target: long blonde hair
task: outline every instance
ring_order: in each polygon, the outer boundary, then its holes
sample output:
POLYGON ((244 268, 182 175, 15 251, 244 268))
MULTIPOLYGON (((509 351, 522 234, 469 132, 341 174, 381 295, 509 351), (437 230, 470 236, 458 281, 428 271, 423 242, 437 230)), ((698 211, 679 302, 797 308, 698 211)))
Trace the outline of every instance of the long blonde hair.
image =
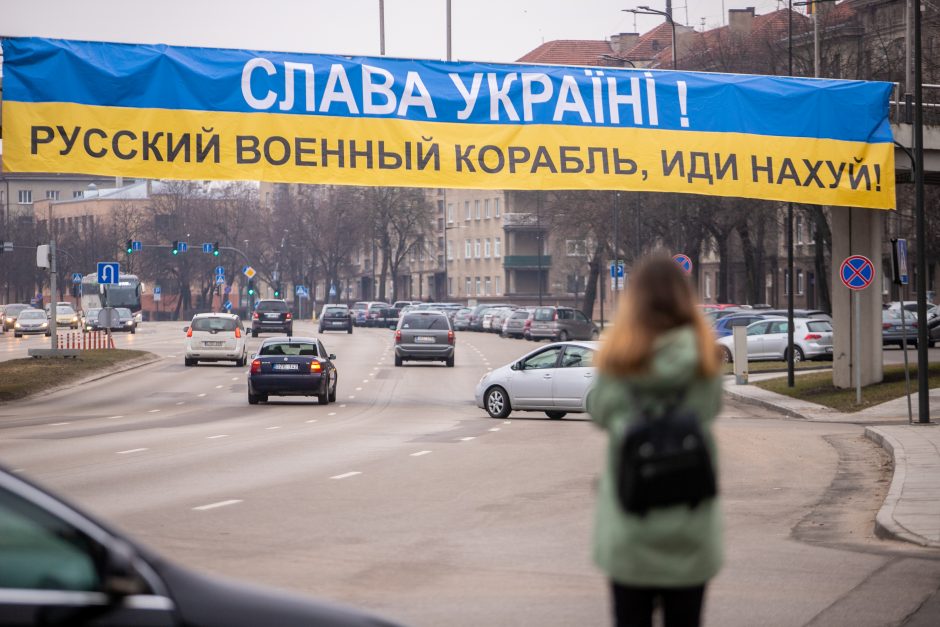
POLYGON ((629 376, 648 372, 654 355, 654 343, 661 334, 681 326, 692 326, 697 337, 698 353, 698 374, 702 377, 716 375, 719 370, 718 354, 714 336, 696 305, 696 297, 689 279, 672 259, 664 254, 654 254, 642 260, 630 275, 628 285, 619 302, 612 329, 607 333, 597 358, 598 369, 603 373, 615 376, 629 376))

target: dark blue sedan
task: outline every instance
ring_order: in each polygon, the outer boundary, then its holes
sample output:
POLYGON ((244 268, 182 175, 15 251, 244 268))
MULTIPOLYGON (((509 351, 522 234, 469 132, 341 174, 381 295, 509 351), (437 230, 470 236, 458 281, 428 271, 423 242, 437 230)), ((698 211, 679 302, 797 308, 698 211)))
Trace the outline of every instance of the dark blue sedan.
POLYGON ((337 356, 328 353, 319 339, 300 337, 276 337, 264 341, 252 361, 248 377, 248 404, 267 402, 270 395, 285 396, 316 396, 319 404, 323 405, 336 401, 337 372, 333 362, 337 356))

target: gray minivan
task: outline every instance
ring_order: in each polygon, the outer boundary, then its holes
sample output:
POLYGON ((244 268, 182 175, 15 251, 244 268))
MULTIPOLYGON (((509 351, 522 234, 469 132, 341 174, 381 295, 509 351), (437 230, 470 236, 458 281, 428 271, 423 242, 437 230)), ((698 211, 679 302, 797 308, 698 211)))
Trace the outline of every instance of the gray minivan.
POLYGON ((448 367, 454 367, 455 335, 447 315, 438 311, 413 311, 402 314, 398 322, 395 333, 395 367, 402 366, 405 360, 444 361, 448 367))
POLYGON ((583 340, 596 340, 599 335, 599 328, 579 310, 567 307, 548 306, 536 308, 532 319, 528 337, 533 340, 548 339, 554 341, 583 340))

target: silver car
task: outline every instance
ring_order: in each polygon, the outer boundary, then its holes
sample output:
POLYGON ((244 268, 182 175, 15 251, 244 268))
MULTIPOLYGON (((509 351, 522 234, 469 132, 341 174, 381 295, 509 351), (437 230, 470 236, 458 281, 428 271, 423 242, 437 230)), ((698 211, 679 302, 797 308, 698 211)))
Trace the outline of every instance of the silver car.
POLYGON ((27 309, 20 312, 14 324, 13 328, 15 337, 20 337, 25 334, 43 334, 49 336, 51 333, 48 316, 44 310, 36 309, 27 309))
POLYGON ((395 333, 395 366, 400 368, 405 360, 432 361, 444 361, 449 368, 454 366, 455 343, 456 339, 449 319, 446 314, 438 311, 421 310, 405 313, 399 318, 395 333))
POLYGON ((528 338, 533 340, 548 339, 554 341, 583 340, 596 340, 599 335, 599 328, 580 311, 572 308, 551 306, 549 307, 536 307, 531 324, 528 338))
POLYGON ((558 342, 540 348, 525 355, 516 361, 485 374, 476 386, 475 395, 476 406, 485 409, 492 418, 505 418, 513 411, 544 411, 550 419, 560 419, 569 413, 582 413, 586 411, 586 399, 595 377, 594 358, 600 343, 592 341, 558 342))
MULTIPOLYGON (((749 361, 770 360, 787 360, 788 327, 786 318, 772 318, 751 323, 747 328, 747 352, 749 361)), ((794 318, 794 362, 810 359, 831 358, 833 349, 832 342, 832 326, 828 320, 809 318, 794 318)), ((733 357, 733 334, 718 340, 723 361, 730 363, 733 357)))

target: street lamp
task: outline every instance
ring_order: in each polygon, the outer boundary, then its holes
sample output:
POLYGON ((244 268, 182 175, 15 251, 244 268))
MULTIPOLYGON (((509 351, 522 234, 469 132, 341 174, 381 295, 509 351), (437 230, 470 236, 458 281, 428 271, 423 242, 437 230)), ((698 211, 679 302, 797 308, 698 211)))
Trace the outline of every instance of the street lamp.
POLYGON ((838 0, 807 0, 803 1, 793 2, 793 6, 803 6, 812 7, 814 34, 814 77, 819 77, 821 64, 820 59, 819 33, 818 24, 819 15, 818 14, 818 5, 827 2, 835 2, 838 0))
POLYGON ((645 6, 640 6, 634 9, 625 9, 622 11, 632 13, 636 15, 659 15, 665 17, 671 27, 672 39, 672 70, 677 69, 677 58, 678 52, 676 42, 676 25, 672 16, 672 5, 671 0, 666 0, 667 11, 662 11, 645 6))

